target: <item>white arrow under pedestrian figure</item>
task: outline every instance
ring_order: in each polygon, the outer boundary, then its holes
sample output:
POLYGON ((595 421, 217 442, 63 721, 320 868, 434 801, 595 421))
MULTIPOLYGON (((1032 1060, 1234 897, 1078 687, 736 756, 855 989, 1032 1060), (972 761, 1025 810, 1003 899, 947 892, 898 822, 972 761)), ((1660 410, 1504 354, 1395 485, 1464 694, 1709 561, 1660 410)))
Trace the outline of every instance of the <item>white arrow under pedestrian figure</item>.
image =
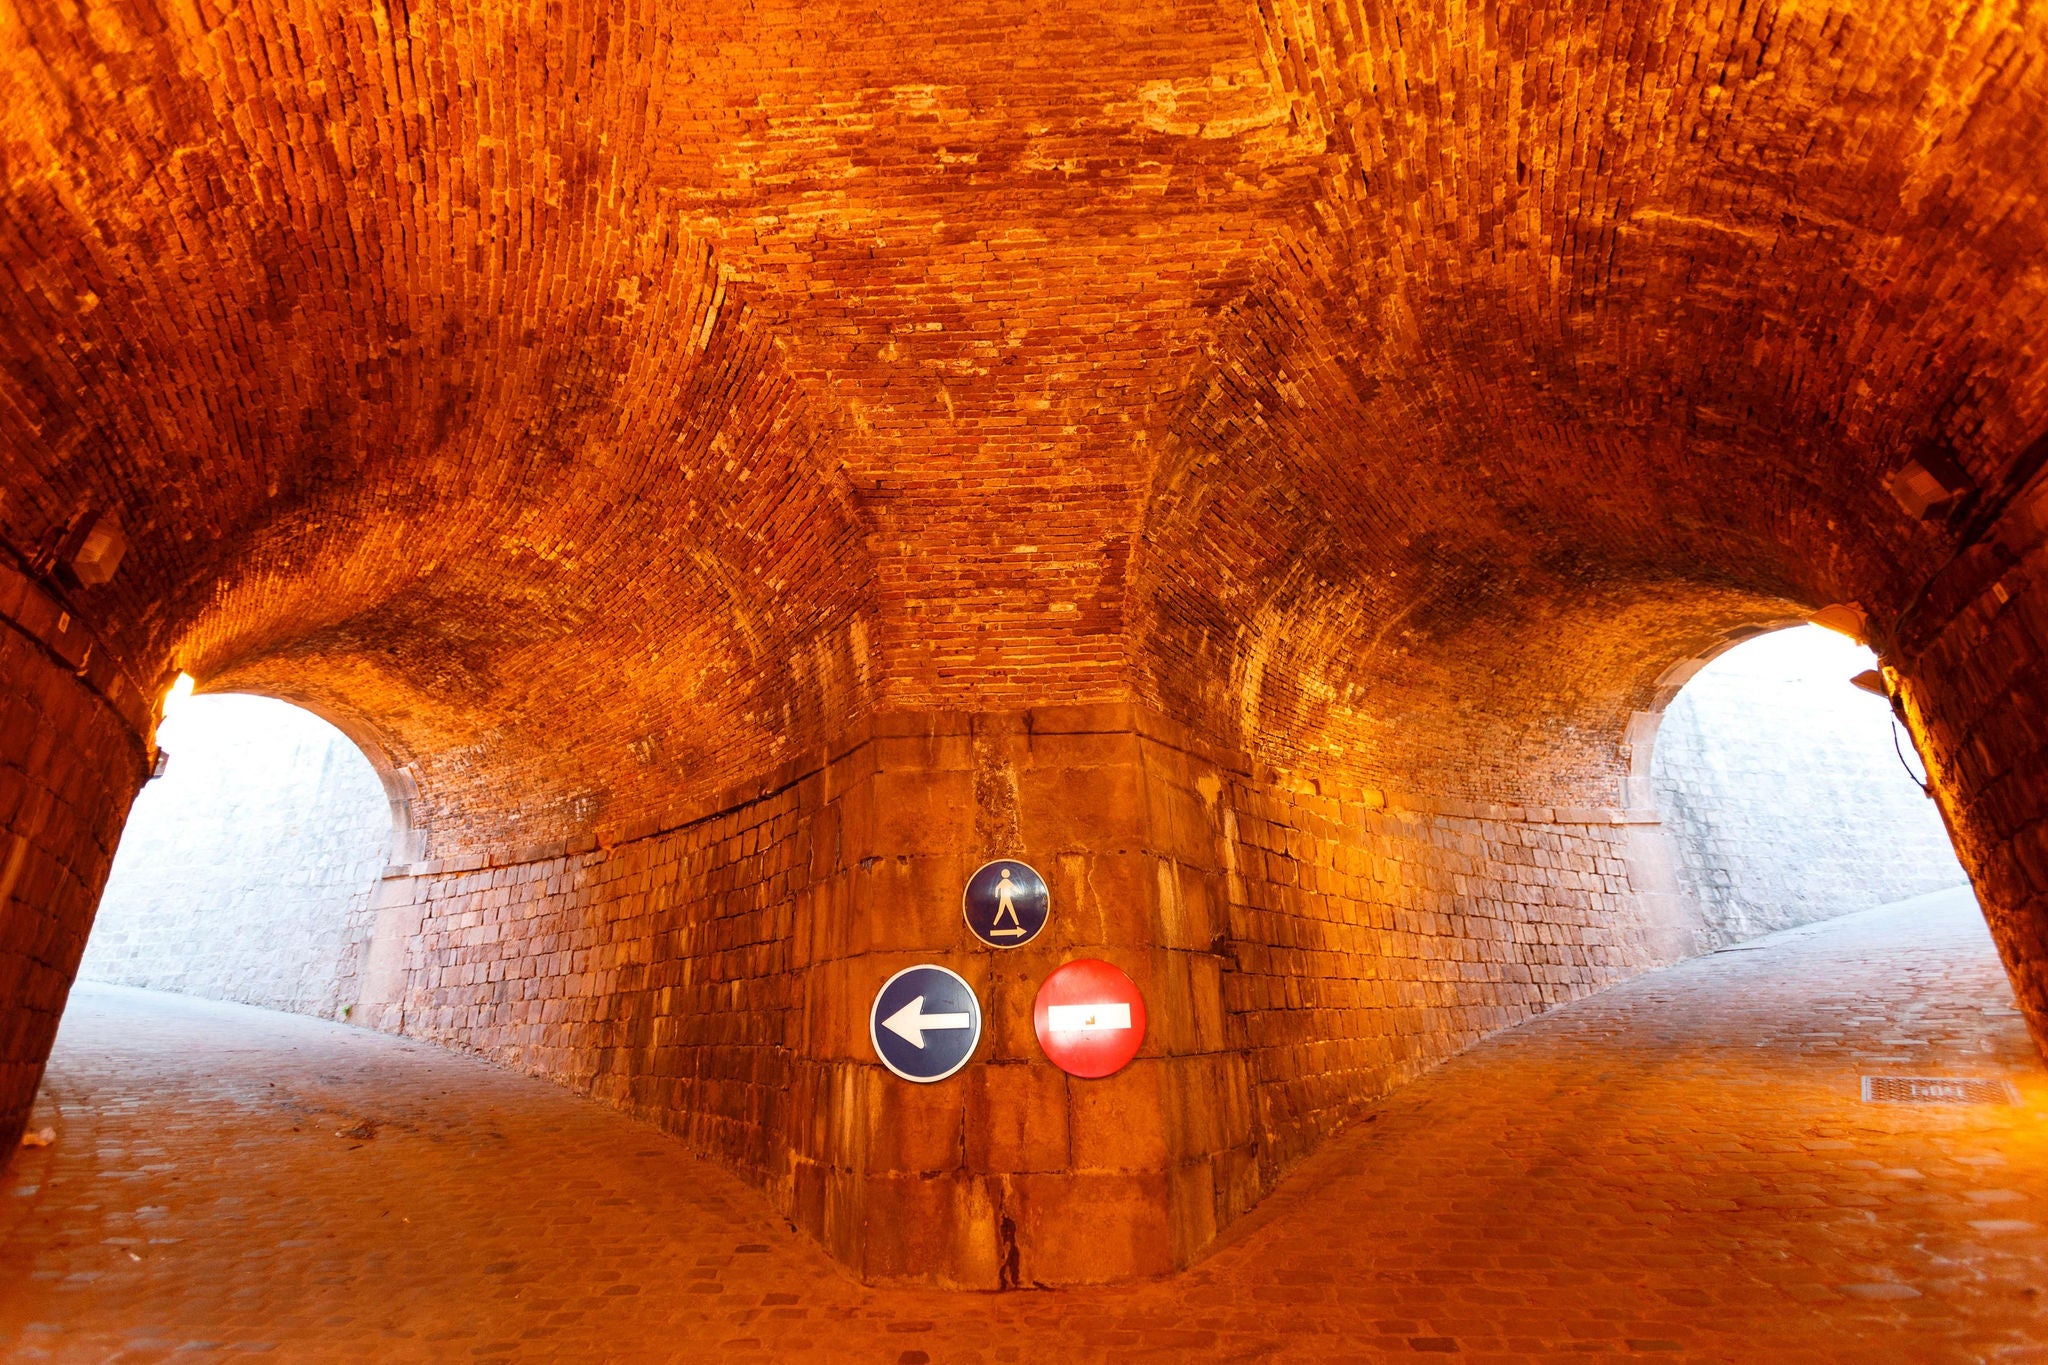
POLYGON ((883 1022, 883 1026, 920 1049, 925 1046, 923 1031, 968 1029, 971 1025, 970 1015, 966 1013, 922 1014, 925 997, 919 995, 883 1022))

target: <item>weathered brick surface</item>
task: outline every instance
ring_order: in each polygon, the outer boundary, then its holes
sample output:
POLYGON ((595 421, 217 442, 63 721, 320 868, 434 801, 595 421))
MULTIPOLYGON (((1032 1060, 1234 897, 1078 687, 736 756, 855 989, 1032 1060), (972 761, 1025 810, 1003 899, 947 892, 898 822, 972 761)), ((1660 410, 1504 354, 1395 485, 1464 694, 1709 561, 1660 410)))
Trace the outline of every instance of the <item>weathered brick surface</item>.
POLYGON ((656 817, 679 786, 698 798, 812 745, 866 705, 986 707, 1141 695, 1255 753, 1411 765, 1438 741, 1397 718, 1455 694, 1475 732, 1466 777, 1509 800, 1531 763, 1595 785, 1614 774, 1595 741, 1612 676, 1736 620, 1910 592, 1949 552, 1940 528, 1903 520, 1883 478, 1919 439, 1949 441, 1980 485, 2003 478, 2048 416, 2040 333, 2042 39, 2020 6, 1761 9, 1628 3, 1593 11, 1138 2, 1096 9, 1004 0, 937 27, 920 11, 785 4, 625 12, 606 0, 465 10, 100 7, 37 0, 8 29, 7 164, 0 247, 8 262, 5 540, 32 547, 86 503, 122 513, 135 546, 97 612, 126 656, 318 701, 381 723, 466 852, 656 817))
POLYGON ((1902 697, 1961 858, 1971 875, 2038 1047, 2048 1056, 2048 485, 2038 480, 1984 536, 1929 585, 1898 624, 1893 655, 1900 669, 1902 697))
POLYGON ((407 1033, 470 1047, 499 1060, 557 1078, 673 1128, 701 1148, 759 1175, 769 1168, 788 1081, 785 1017, 790 1007, 789 938, 794 899, 809 883, 808 859, 798 846, 793 793, 664 836, 527 863, 427 874, 419 936, 412 944, 399 1026, 407 1033))
POLYGON ((1231 938, 1237 962, 1229 980, 1234 1043, 1244 1051, 1253 1081, 1267 1179, 1365 1106, 1487 1034, 1654 965, 1661 960, 1638 924, 1617 827, 1449 818, 1271 789, 1236 794, 1231 938))
POLYGON ((0 1157, 11 1157, 30 1109, 111 860, 123 817, 145 773, 143 746, 118 701, 135 701, 89 667, 90 636, 64 610, 21 575, 0 563, 0 1157))
MULTIPOLYGON (((917 6, 324 5, 24 1, 0 20, 0 546, 9 562, 46 561, 87 511, 119 519, 133 544, 117 577, 78 596, 103 647, 78 666, 135 702, 185 666, 206 682, 304 701, 372 737, 414 783, 435 869, 379 888, 379 924, 421 911, 426 935, 397 1004, 424 1030, 569 1078, 684 1129, 770 1185, 845 1258, 877 1274, 934 1262, 972 1284, 1175 1265, 1242 1201, 1260 1136, 1248 1050, 1230 1039, 1216 924, 1257 923, 1275 951, 1346 951, 1350 915, 1428 940, 1394 975, 1431 1008, 1416 1056, 1627 966, 1631 922, 1608 884, 1632 761, 1623 738, 1667 668, 1741 629, 1854 602, 1883 637, 2034 471, 2048 408, 2041 148, 2048 129, 2048 40, 2017 0, 1977 8, 1616 3, 1589 9, 1001 0, 937 19, 917 6), (1172 1121, 1099 1114, 1034 1082, 1023 1042, 993 1039, 985 1140, 879 1144, 853 1017, 875 970, 958 942, 947 903, 968 858, 1008 831, 1056 868, 1070 934, 1176 1002, 1132 1079, 1172 1121), (1400 891, 1301 899, 1301 867, 1338 877, 1353 839, 1254 811, 1291 856, 1220 834, 1228 790, 1397 793, 1357 846, 1400 864, 1400 891), (967 715, 1144 704, 1193 735, 1107 722, 985 742, 967 715), (1974 487, 1947 515, 1908 519, 1884 486, 1928 442, 1974 487), (1101 1259, 1030 1237, 1083 1205, 1109 1211, 1101 1259), (928 732, 857 735, 872 717, 926 712, 928 732), (1229 892, 1230 858, 1253 851, 1272 882, 1229 892)), ((2043 1023, 2048 966, 2035 796, 2038 613, 2020 580, 2008 604, 1935 614, 1899 655, 1966 852, 2043 1023)), ((1308 1006, 1256 1091, 1306 1134, 1378 1083, 1374 1049, 1316 1048, 1382 1025, 1308 1006)), ((39 892, 33 913, 80 933, 85 910, 39 892)), ((992 998, 1023 991, 1026 955, 989 969, 992 998)), ((118 810, 133 781, 111 758, 90 769, 118 810)))

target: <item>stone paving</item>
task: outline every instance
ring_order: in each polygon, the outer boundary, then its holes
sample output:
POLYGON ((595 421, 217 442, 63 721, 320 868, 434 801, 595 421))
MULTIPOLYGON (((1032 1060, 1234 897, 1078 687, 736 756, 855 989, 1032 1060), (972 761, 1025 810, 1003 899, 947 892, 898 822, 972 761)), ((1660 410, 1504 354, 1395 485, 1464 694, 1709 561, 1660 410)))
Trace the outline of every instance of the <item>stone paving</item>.
POLYGON ((975 1295, 861 1286, 774 1217, 761 1197, 652 1130, 551 1086, 431 1047, 309 1019, 108 986, 77 988, 34 1122, 57 1129, 53 1147, 23 1151, 0 1185, 0 1347, 15 1361, 145 1361, 261 1353, 288 1361, 1026 1361, 1652 1358, 1717 1362, 2048 1360, 2048 1087, 1968 894, 1950 893, 1787 932, 1639 979, 1490 1040, 1400 1092, 1309 1160, 1202 1263, 1171 1279, 1102 1290, 975 1295), (2002 1078, 2018 1087, 2019 1105, 1867 1105, 1858 1082, 1867 1074, 2002 1078))

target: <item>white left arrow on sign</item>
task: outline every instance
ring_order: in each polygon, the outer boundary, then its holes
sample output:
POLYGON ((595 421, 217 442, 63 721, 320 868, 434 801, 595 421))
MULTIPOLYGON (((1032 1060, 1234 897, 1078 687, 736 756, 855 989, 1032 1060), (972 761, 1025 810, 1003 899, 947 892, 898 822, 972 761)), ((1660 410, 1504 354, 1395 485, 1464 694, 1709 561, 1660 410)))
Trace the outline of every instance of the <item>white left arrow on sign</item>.
POLYGON ((972 1025, 970 1015, 966 1013, 950 1013, 922 1014, 924 998, 921 994, 882 1022, 883 1026, 920 1049, 925 1046, 923 1031, 967 1029, 972 1025))

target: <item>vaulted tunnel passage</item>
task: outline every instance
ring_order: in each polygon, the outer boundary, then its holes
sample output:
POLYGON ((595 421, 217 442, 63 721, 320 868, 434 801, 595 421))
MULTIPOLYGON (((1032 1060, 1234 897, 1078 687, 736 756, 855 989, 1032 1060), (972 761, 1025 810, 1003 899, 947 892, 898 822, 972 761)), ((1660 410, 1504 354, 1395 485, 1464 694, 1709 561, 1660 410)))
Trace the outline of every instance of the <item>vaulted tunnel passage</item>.
POLYGON ((353 1019, 554 1079, 662 1128, 735 1172, 854 1273, 979 1288, 1114 1281, 1188 1268, 1302 1161, 1396 1090, 1484 1037, 1699 950, 1653 792, 1653 723, 1692 664, 1760 631, 1820 618, 1872 647, 2037 1042, 2048 1041, 2048 428, 2044 32, 2023 6, 1473 8, 1001 3, 937 30, 923 12, 859 6, 246 6, 23 3, 0 13, 0 357, 0 902, 0 1141, 24 1125, 126 815, 156 757, 158 702, 176 674, 308 707, 358 743, 407 815, 366 911, 382 953, 353 1019), (1049 1064, 1032 1032, 1034 994, 1053 967, 1082 956, 1115 963, 1150 1006, 1143 1050, 1114 1078, 1084 1084, 1049 1064), (989 1021, 975 1061, 941 1085, 901 1083, 878 1063, 866 1011, 879 983, 924 961, 960 972, 989 1021), (1012 950, 980 948, 961 918, 964 879, 995 856, 1038 867, 1056 907, 1043 934, 1012 950))

